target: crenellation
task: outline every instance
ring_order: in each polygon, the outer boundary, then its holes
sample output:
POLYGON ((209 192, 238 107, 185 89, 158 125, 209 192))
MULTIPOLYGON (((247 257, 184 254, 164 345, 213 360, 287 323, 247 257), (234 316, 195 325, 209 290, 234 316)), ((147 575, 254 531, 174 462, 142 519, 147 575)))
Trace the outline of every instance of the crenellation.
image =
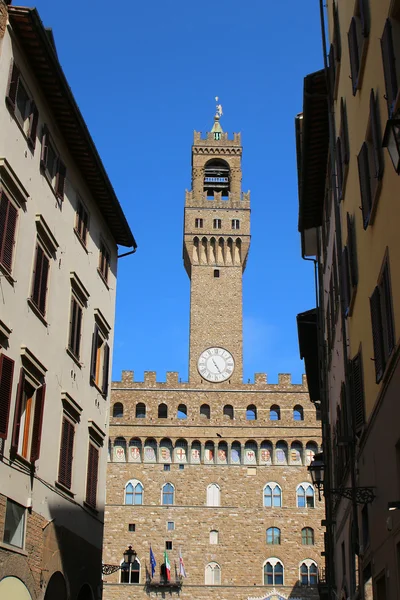
POLYGON ((255 385, 266 384, 267 382, 267 374, 265 373, 255 373, 254 378, 254 383, 255 385))
POLYGON ((292 379, 291 374, 285 373, 279 373, 278 376, 278 384, 284 386, 291 386, 292 384, 292 379))
POLYGON ((234 146, 241 147, 241 133, 233 133, 233 137, 230 137, 227 132, 222 132, 219 140, 216 140, 212 132, 207 132, 204 134, 201 132, 194 131, 194 138, 193 146, 208 146, 220 148, 226 146, 234 146))
POLYGON ((177 386, 179 382, 179 374, 178 372, 174 372, 170 371, 172 372, 167 372, 166 377, 166 385, 169 386, 177 386))
POLYGON ((153 386, 157 385, 156 376, 156 372, 154 371, 145 371, 144 374, 144 382, 145 386, 149 386, 153 387, 153 386))
POLYGON ((121 381, 115 383, 119 383, 130 384, 134 382, 134 371, 130 370, 123 370, 122 373, 121 381))

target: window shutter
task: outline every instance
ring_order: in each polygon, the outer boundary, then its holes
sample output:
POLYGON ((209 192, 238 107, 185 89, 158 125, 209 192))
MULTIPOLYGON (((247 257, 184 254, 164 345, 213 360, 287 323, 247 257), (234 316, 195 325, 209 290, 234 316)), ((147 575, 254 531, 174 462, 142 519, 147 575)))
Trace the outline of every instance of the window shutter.
POLYGON ((92 341, 91 365, 90 372, 90 377, 93 382, 96 380, 96 372, 97 356, 98 338, 99 334, 98 327, 95 323, 95 326, 92 341))
POLYGON ((14 418, 12 438, 11 446, 11 450, 16 453, 18 449, 18 445, 20 430, 21 413, 22 405, 22 401, 24 392, 25 378, 24 370, 21 367, 20 374, 19 382, 18 384, 16 401, 14 418))
POLYGON ((393 112, 394 106, 396 100, 398 89, 397 77, 395 64, 395 60, 392 31, 392 25, 390 19, 387 18, 381 40, 381 46, 386 92, 386 96, 388 107, 389 117, 391 117, 393 112))
POLYGON ((335 3, 333 3, 333 14, 334 32, 333 39, 334 37, 335 55, 336 62, 340 62, 341 58, 341 44, 340 29, 339 22, 338 9, 335 3))
POLYGON ((343 199, 342 198, 343 186, 343 166, 342 147, 342 143, 340 137, 338 137, 336 143, 336 162, 337 180, 337 184, 339 196, 339 200, 343 199))
POLYGON ((368 225, 370 216, 372 200, 371 197, 371 188, 370 175, 368 151, 368 147, 366 142, 364 142, 358 155, 358 164, 361 199, 362 204, 363 224, 365 230, 368 225))
POLYGON ((72 478, 72 470, 73 450, 74 436, 75 432, 73 424, 65 418, 63 418, 60 451, 58 481, 63 485, 69 489, 71 488, 72 478))
POLYGON ((367 0, 359 0, 359 5, 360 17, 362 29, 362 34, 364 38, 368 38, 370 30, 369 9, 368 5, 367 0))
POLYGON ((33 282, 32 299, 35 305, 39 307, 39 302, 41 287, 41 282, 42 270, 44 255, 43 249, 37 244, 36 249, 36 257, 34 270, 33 277, 33 282))
POLYGON ((348 243, 349 265, 350 282, 352 287, 356 287, 358 282, 357 261, 356 243, 355 234, 354 219, 347 212, 347 223, 348 243))
POLYGON ((382 141, 380 133, 376 97, 372 88, 370 96, 370 122, 374 155, 374 159, 375 171, 374 177, 379 180, 382 179, 383 173, 382 145, 382 141))
POLYGON ((342 250, 341 265, 341 294, 345 315, 347 316, 348 311, 350 303, 350 297, 349 274, 348 249, 346 245, 342 250))
POLYGON ((81 307, 77 301, 76 304, 76 316, 75 337, 75 353, 77 357, 80 357, 81 329, 82 317, 83 312, 81 307))
POLYGON ((43 171, 44 169, 45 171, 47 164, 48 150, 49 134, 48 129, 46 125, 43 126, 42 141, 41 154, 40 165, 43 171))
MULTIPOLYGON (((340 105, 341 123, 341 135, 340 135, 342 143, 342 153, 343 165, 348 165, 349 161, 349 139, 347 118, 347 114, 346 107, 344 102, 344 98, 342 96, 340 105)), ((344 172, 344 166, 343 169, 344 172)))
POLYGON ((380 301, 380 292, 378 287, 375 287, 374 291, 370 299, 371 318, 374 355, 376 378, 376 382, 379 383, 382 378, 384 369, 384 354, 382 330, 381 323, 382 323, 380 301))
POLYGON ((348 37, 349 49, 350 61, 351 75, 353 94, 354 95, 356 94, 358 87, 358 80, 360 64, 358 44, 357 31, 357 22, 354 16, 351 21, 350 30, 349 28, 348 37))
POLYGON ((0 357, 0 439, 7 439, 9 416, 11 400, 12 387, 14 367, 14 361, 3 354, 0 357))
POLYGON ((109 368, 109 359, 110 351, 108 343, 104 343, 104 347, 103 368, 103 375, 102 390, 104 395, 106 395, 108 390, 109 368))
POLYGON ((36 145, 36 138, 38 122, 39 115, 38 110, 33 100, 31 100, 30 113, 30 120, 28 136, 28 142, 32 150, 34 150, 36 145))
POLYGON ((97 493, 98 467, 99 451, 93 444, 89 443, 88 464, 87 478, 86 497, 86 501, 90 506, 94 508, 96 507, 97 493))
POLYGON ((66 173, 66 168, 64 164, 59 157, 58 162, 58 164, 56 184, 55 186, 56 196, 62 201, 64 198, 64 192, 66 173))
POLYGON ((48 280, 49 265, 50 263, 48 257, 43 252, 41 276, 40 280, 39 297, 38 307, 44 316, 46 310, 47 286, 48 280))
POLYGON ((335 57, 335 55, 334 57, 335 49, 333 44, 331 44, 329 54, 329 69, 328 74, 330 86, 331 101, 332 103, 335 95, 336 70, 335 57))
POLYGON ((18 88, 20 73, 19 69, 13 60, 10 67, 8 85, 6 97, 6 102, 10 109, 14 112, 15 108, 16 99, 18 88))
POLYGON ((387 343, 387 347, 388 355, 390 355, 395 345, 394 325, 393 316, 393 312, 392 308, 390 278, 388 264, 387 262, 383 273, 381 286, 383 287, 383 294, 385 306, 380 308, 384 308, 385 312, 385 317, 384 321, 385 325, 385 331, 387 343))
POLYGON ((30 459, 32 463, 39 459, 40 453, 41 440, 43 417, 45 397, 46 387, 46 383, 36 390, 35 399, 35 404, 33 425, 32 434, 31 455, 30 459))
POLYGON ((361 355, 359 352, 351 362, 351 376, 353 403, 353 412, 355 420, 355 428, 357 434, 360 431, 364 424, 365 420, 365 410, 364 393, 361 355))
POLYGON ((11 273, 14 248, 16 227, 18 212, 14 205, 10 201, 4 193, 5 192, 0 192, 0 233, 1 237, 0 246, 0 263, 11 273))

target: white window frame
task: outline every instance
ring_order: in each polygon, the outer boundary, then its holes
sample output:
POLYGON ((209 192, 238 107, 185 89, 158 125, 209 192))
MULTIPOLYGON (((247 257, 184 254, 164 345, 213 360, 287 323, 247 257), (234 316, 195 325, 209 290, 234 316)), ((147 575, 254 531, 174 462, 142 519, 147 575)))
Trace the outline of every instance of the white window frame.
POLYGON ((206 501, 206 506, 220 506, 221 504, 221 489, 219 485, 215 483, 212 483, 207 486, 206 501))
POLYGON ((272 585, 274 588, 276 585, 280 587, 285 585, 285 569, 283 561, 275 557, 270 557, 264 561, 262 568, 262 585, 272 585), (264 583, 264 570, 267 563, 271 564, 273 568, 273 584, 264 583), (282 584, 276 584, 275 581, 275 568, 278 563, 282 565, 282 574, 283 580, 282 584))
MULTIPOLYGON (((119 583, 123 583, 126 585, 139 585, 141 582, 141 570, 142 572, 141 566, 141 562, 137 556, 136 555, 134 562, 136 561, 139 565, 139 580, 137 583, 129 582, 122 582, 122 575, 123 571, 121 568, 120 572, 119 583)), ((131 569, 133 562, 129 567, 129 574, 131 574, 132 569, 131 569)), ((123 561, 120 561, 120 565, 122 566, 125 560, 121 560, 123 561)))
POLYGON ((208 563, 205 568, 205 585, 210 585, 214 586, 217 585, 221 585, 221 568, 220 566, 217 562, 213 561, 209 563, 208 563), (219 571, 219 583, 215 583, 215 574, 214 576, 215 571, 219 571), (207 581, 207 573, 210 572, 212 581, 207 581))
POLYGON ((298 484, 296 488, 296 507, 299 508, 315 508, 315 490, 311 482, 303 482, 299 484, 298 484), (305 505, 304 507, 300 507, 298 504, 298 492, 301 487, 304 491, 305 505), (313 491, 313 507, 307 506, 307 490, 310 486, 311 487, 313 491))
POLYGON ((274 481, 270 481, 265 484, 263 488, 263 496, 262 500, 264 509, 265 508, 272 509, 277 508, 281 508, 283 505, 283 493, 282 488, 278 483, 274 481), (265 494, 265 490, 268 486, 270 487, 272 492, 271 501, 271 506, 266 506, 264 502, 265 494), (280 499, 281 501, 280 506, 274 506, 273 501, 274 494, 273 493, 276 486, 280 489, 280 499))
POLYGON ((139 480, 135 479, 130 479, 130 480, 126 482, 124 490, 124 505, 131 506, 140 506, 144 504, 144 487, 143 483, 139 480), (126 501, 126 493, 127 488, 130 483, 133 487, 133 493, 132 497, 134 501, 135 495, 135 488, 137 484, 141 485, 142 489, 142 503, 140 504, 135 504, 134 502, 131 504, 127 504, 126 501))
POLYGON ((310 586, 319 584, 318 583, 319 578, 318 575, 318 565, 315 560, 309 559, 305 559, 299 562, 299 581, 301 585, 306 586, 304 585, 310 586), (317 570, 316 573, 317 580, 316 584, 311 584, 310 577, 310 568, 311 566, 315 566, 317 570), (308 571, 307 578, 308 579, 307 584, 302 583, 302 579, 301 568, 304 563, 307 567, 308 571))
POLYGON ((172 482, 168 481, 164 483, 161 488, 161 505, 164 506, 171 506, 175 505, 175 501, 176 493, 175 485, 172 482), (173 489, 173 502, 170 504, 164 504, 163 499, 164 491, 164 487, 167 485, 171 485, 173 489))

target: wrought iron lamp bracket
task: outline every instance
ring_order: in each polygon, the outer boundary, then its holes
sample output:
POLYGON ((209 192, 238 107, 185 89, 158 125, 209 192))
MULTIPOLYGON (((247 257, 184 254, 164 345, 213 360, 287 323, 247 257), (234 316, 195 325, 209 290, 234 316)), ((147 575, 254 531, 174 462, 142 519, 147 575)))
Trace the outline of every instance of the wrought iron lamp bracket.
POLYGON ((118 565, 104 564, 102 566, 102 574, 105 575, 109 575, 121 569, 121 566, 118 565))
POLYGON ((358 504, 367 504, 372 503, 375 498, 374 488, 370 487, 357 487, 353 488, 343 488, 333 489, 329 490, 328 494, 336 496, 340 496, 346 498, 350 500, 354 500, 358 504))

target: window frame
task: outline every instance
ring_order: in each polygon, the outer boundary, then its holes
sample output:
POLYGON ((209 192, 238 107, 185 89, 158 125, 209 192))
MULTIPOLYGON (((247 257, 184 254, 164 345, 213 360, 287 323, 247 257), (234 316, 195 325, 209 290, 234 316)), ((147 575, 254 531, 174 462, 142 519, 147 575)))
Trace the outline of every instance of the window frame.
POLYGON ((97 270, 99 275, 108 288, 109 285, 109 275, 111 268, 111 253, 107 245, 103 239, 100 239, 99 250, 99 261, 97 270))
POLYGON ((78 198, 77 207, 75 214, 75 222, 74 231, 80 241, 86 250, 87 248, 87 239, 89 231, 89 213, 85 205, 79 196, 78 198))
POLYGON ((206 495, 206 506, 211 507, 217 507, 221 506, 221 489, 219 485, 215 483, 211 483, 207 486, 206 495))
POLYGON ((240 219, 232 219, 231 222, 231 229, 234 230, 239 230, 240 228, 240 219))
POLYGON ((43 319, 45 319, 47 311, 47 304, 51 266, 51 254, 48 250, 47 246, 43 242, 39 235, 37 236, 36 241, 33 264, 31 283, 31 289, 29 301, 40 314, 43 319), (41 255, 41 264, 39 261, 41 255))
POLYGON ((0 355, 0 439, 6 440, 8 435, 10 412, 12 397, 13 386, 15 365, 15 361, 2 352, 0 355))
POLYGON ((143 506, 144 502, 144 487, 141 481, 136 479, 130 479, 126 484, 124 490, 124 505, 131 506, 143 506), (132 497, 132 502, 127 502, 128 495, 132 497), (132 485, 132 493, 130 490, 128 493, 128 487, 132 485), (142 501, 136 502, 136 498, 138 498, 142 501), (140 488, 137 492, 135 489, 139 487, 140 488))
POLYGON ((35 150, 38 125, 39 119, 39 113, 30 90, 21 74, 21 71, 13 58, 10 65, 9 76, 5 100, 9 111, 13 116, 16 122, 23 134, 32 152, 35 150), (25 118, 21 115, 18 104, 18 92, 22 86, 27 98, 26 103, 26 114, 25 118))
POLYGON ((40 165, 41 171, 55 195, 60 209, 64 198, 65 186, 67 170, 51 134, 47 125, 45 123, 42 128, 41 151, 40 165), (49 159, 50 154, 54 154, 54 161, 53 165, 54 171, 50 170, 49 159))
POLYGON ((263 565, 263 585, 276 586, 284 586, 285 582, 284 575, 284 571, 285 571, 283 562, 279 558, 271 557, 265 561, 263 565), (283 571, 276 573, 276 565, 280 565, 283 571), (277 582, 276 580, 277 576, 282 578, 282 582, 277 582), (268 567, 271 567, 272 573, 268 573, 268 567), (268 577, 272 577, 272 582, 268 582, 268 577))
POLYGON ((118 401, 113 404, 113 412, 112 417, 115 418, 123 418, 124 414, 124 407, 123 403, 118 401), (118 414, 115 414, 116 410, 116 407, 120 408, 120 406, 122 410, 119 410, 118 411, 118 414))
POLYGON ((100 310, 96 308, 95 315, 95 321, 92 339, 92 344, 90 370, 90 383, 99 390, 104 398, 107 396, 109 387, 110 357, 111 352, 109 342, 111 329, 100 310))
POLYGON ((269 527, 266 531, 266 544, 269 545, 281 545, 281 532, 280 528, 273 526, 269 527), (271 532, 270 536, 269 532, 271 532))
POLYGON ((0 268, 5 270, 6 275, 12 276, 16 253, 16 244, 19 221, 19 211, 20 207, 11 194, 2 187, 0 189, 0 238, 2 242, 0 246, 0 268))
POLYGON ((311 527, 307 526, 302 528, 301 532, 302 538, 302 545, 310 546, 311 545, 315 545, 315 538, 314 529, 311 527))
POLYGON ((175 503, 175 486, 171 482, 167 482, 162 485, 161 492, 161 504, 164 506, 173 506, 175 503), (167 495, 172 497, 172 502, 165 502, 164 499, 165 501, 167 495), (170 491, 164 491, 164 489, 168 486, 173 489, 170 491))
POLYGON ((222 227, 222 219, 218 218, 214 218, 213 221, 213 229, 220 230, 222 227))
POLYGON ((206 565, 205 570, 205 585, 215 586, 217 585, 221 585, 222 578, 221 577, 221 569, 220 565, 216 562, 215 561, 211 561, 206 565), (218 572, 217 582, 216 580, 215 573, 218 572), (207 577, 208 573, 210 573, 211 577, 207 577))
POLYGON ((310 482, 301 482, 296 488, 296 508, 315 508, 315 490, 310 482), (299 506, 299 499, 301 499, 304 498, 304 506, 299 506), (312 505, 308 503, 308 498, 312 497, 312 505), (310 488, 312 491, 312 496, 307 493, 310 488), (300 492, 301 489, 304 493, 302 495, 300 492))
POLYGON ((282 499, 283 501, 282 487, 278 483, 274 481, 270 481, 265 484, 263 488, 263 507, 268 508, 282 508, 282 499), (265 493, 267 488, 270 488, 271 492, 270 496, 265 493), (266 498, 271 497, 271 504, 266 503, 266 498), (279 498, 279 503, 275 505, 275 498, 279 498), (276 488, 279 490, 279 494, 275 493, 276 488))
POLYGON ((309 587, 313 586, 317 586, 318 582, 318 566, 316 561, 310 559, 306 559, 301 561, 299 565, 299 581, 301 585, 309 587), (307 570, 307 574, 302 573, 302 569, 304 566, 307 570), (315 567, 315 573, 311 573, 310 570, 313 567, 315 567), (303 582, 303 577, 307 577, 307 582, 303 582), (310 578, 315 577, 315 582, 312 582, 310 578))
POLYGON ((2 540, 3 544, 14 548, 25 549, 26 534, 27 524, 27 520, 26 516, 27 510, 24 506, 7 497, 6 500, 6 504, 4 516, 4 524, 2 540), (9 514, 8 507, 13 505, 21 510, 21 517, 19 522, 14 532, 14 535, 19 526, 22 520, 21 545, 15 544, 6 539, 7 525, 7 515, 9 514))
POLYGON ((195 219, 195 228, 200 228, 200 229, 204 227, 204 222, 203 218, 198 217, 196 218, 195 219))

